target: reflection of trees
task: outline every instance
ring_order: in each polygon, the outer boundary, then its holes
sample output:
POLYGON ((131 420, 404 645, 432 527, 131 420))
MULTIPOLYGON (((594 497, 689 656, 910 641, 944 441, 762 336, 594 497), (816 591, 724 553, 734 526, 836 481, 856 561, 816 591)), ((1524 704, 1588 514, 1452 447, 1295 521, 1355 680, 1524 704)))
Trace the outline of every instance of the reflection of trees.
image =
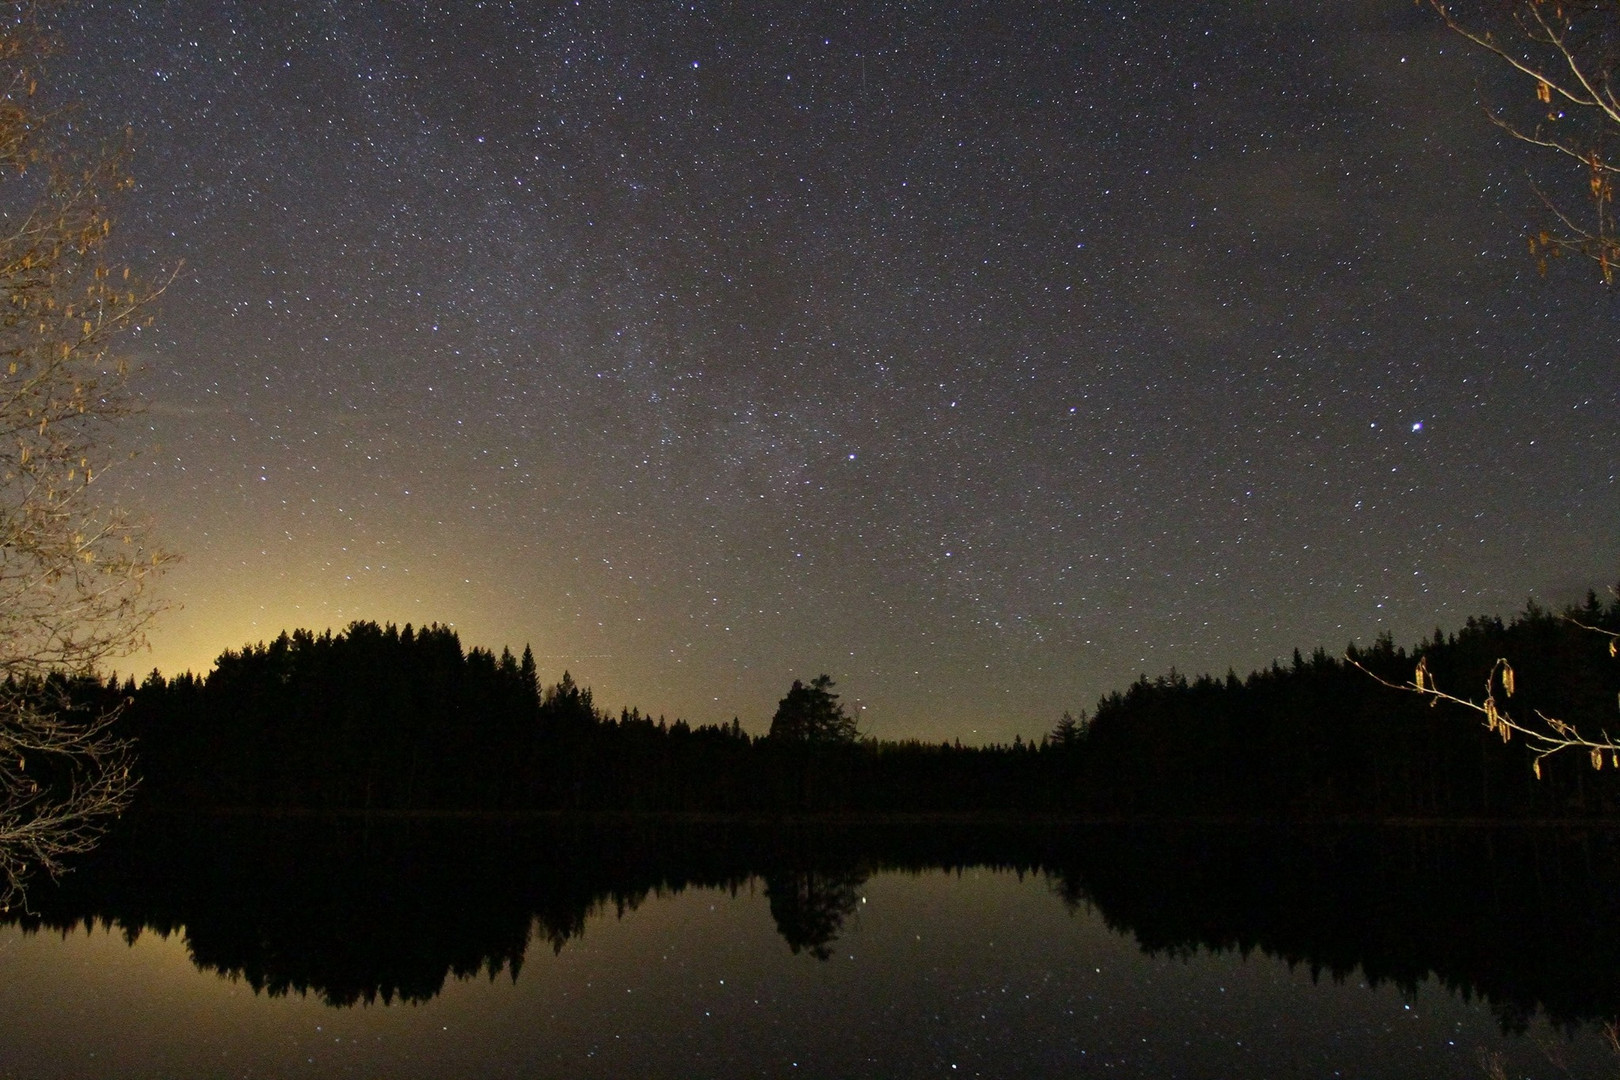
POLYGON ((821 960, 828 960, 832 954, 831 946, 838 939, 846 920, 859 905, 859 891, 870 875, 863 872, 846 870, 836 871, 796 870, 766 874, 766 892, 771 913, 781 934, 795 956, 802 950, 821 960))
POLYGON ((111 840, 80 860, 74 873, 30 890, 31 914, 12 913, 0 922, 60 930, 92 923, 134 934, 182 932, 197 966, 237 977, 262 993, 312 993, 335 1005, 432 998, 453 977, 517 975, 529 947, 564 948, 602 915, 627 914, 651 897, 694 888, 742 889, 762 878, 771 914, 790 949, 827 959, 853 911, 870 872, 985 869, 1049 874, 1064 901, 1092 908, 1114 931, 1131 934, 1147 953, 1257 950, 1323 974, 1414 988, 1431 975, 1459 993, 1483 997, 1507 1024, 1544 1009, 1556 1022, 1608 1018, 1620 1012, 1620 830, 1370 828, 1258 829, 1125 825, 866 824, 862 829, 715 822, 483 821, 129 818, 111 840))
POLYGON ((65 877, 30 894, 32 912, 9 917, 25 928, 67 929, 88 924, 112 926, 132 938, 147 930, 183 933, 193 962, 270 995, 313 994, 332 1006, 431 1000, 453 978, 518 976, 530 946, 541 941, 557 950, 584 933, 593 915, 634 910, 650 895, 692 887, 741 888, 748 880, 738 851, 679 849, 657 830, 576 831, 493 819, 471 824, 426 820, 200 818, 130 819, 65 877))
POLYGON ((1088 833, 1061 857, 1066 861, 1054 874, 1054 890, 1070 905, 1094 908, 1112 930, 1130 934, 1145 953, 1169 955, 1255 950, 1339 981, 1357 975, 1373 986, 1388 982, 1411 994, 1430 976, 1460 995, 1487 1000, 1505 1028, 1520 1029, 1539 1009, 1558 1023, 1611 1019, 1620 1006, 1620 835, 1608 830, 1360 827, 1296 829, 1125 826, 1088 833))

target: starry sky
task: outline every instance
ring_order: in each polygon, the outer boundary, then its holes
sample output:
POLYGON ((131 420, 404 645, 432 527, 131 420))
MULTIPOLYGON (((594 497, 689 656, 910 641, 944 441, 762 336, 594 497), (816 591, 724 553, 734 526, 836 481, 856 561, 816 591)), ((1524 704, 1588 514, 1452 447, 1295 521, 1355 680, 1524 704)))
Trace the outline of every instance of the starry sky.
POLYGON ((828 671, 871 735, 988 741, 1035 735, 1142 673, 1250 670, 1300 647, 1420 636, 1478 613, 1512 613, 1530 596, 1561 604, 1620 577, 1619 304, 1584 266, 1536 274, 1523 238, 1539 215, 1526 173, 1562 177, 1488 124, 1478 102, 1529 95, 1408 0, 934 4, 88 0, 54 14, 63 44, 48 82, 90 131, 134 131, 136 187, 119 213, 117 254, 153 278, 184 260, 151 328, 128 341, 149 410, 128 436, 141 454, 108 481, 184 559, 161 586, 175 604, 126 668, 205 671, 216 653, 294 626, 339 627, 354 619, 453 623, 467 644, 532 646, 548 680, 567 668, 606 704, 763 731, 789 681, 828 671))

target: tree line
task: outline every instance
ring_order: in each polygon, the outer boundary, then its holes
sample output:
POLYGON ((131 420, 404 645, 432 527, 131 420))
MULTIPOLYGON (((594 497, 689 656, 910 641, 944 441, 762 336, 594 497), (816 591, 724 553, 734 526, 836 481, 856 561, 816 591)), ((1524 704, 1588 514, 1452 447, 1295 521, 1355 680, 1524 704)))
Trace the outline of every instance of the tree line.
POLYGON ((1235 673, 1189 679, 1173 671, 1106 696, 1070 746, 1090 804, 1129 813, 1209 813, 1291 818, 1352 817, 1579 817, 1620 812, 1620 788, 1614 768, 1595 770, 1585 752, 1551 756, 1536 766, 1534 749, 1503 728, 1489 730, 1472 711, 1397 689, 1421 667, 1427 682, 1460 695, 1482 694, 1504 656, 1520 671, 1514 707, 1524 715, 1561 718, 1596 732, 1617 726, 1620 666, 1611 655, 1608 634, 1620 627, 1620 600, 1606 605, 1590 593, 1585 604, 1558 615, 1533 605, 1514 619, 1474 618, 1454 634, 1436 633, 1408 652, 1383 635, 1370 648, 1349 647, 1341 659, 1318 649, 1308 658, 1295 651, 1290 664, 1275 663, 1240 680, 1235 673))
POLYGON ((747 734, 739 722, 695 725, 626 709, 611 715, 567 674, 543 687, 531 653, 465 648, 453 629, 354 623, 340 633, 299 631, 223 655, 207 675, 150 676, 142 684, 81 680, 74 691, 86 711, 121 707, 116 730, 137 746, 138 807, 384 812, 525 811, 769 813, 878 812, 931 813, 1014 812, 1312 820, 1346 817, 1580 817, 1620 813, 1617 769, 1593 769, 1584 755, 1548 758, 1537 780, 1528 748, 1480 725, 1467 713, 1379 683, 1406 680, 1421 661, 1431 681, 1460 691, 1485 684, 1498 657, 1511 655, 1519 673, 1517 707, 1605 726, 1620 695, 1620 666, 1590 627, 1620 629, 1620 602, 1588 604, 1559 616, 1535 607, 1510 620, 1480 618, 1405 650, 1386 637, 1336 658, 1321 648, 1246 676, 1145 676, 1077 718, 1066 714, 1044 739, 985 746, 860 738, 825 678, 793 684, 766 737, 747 734))

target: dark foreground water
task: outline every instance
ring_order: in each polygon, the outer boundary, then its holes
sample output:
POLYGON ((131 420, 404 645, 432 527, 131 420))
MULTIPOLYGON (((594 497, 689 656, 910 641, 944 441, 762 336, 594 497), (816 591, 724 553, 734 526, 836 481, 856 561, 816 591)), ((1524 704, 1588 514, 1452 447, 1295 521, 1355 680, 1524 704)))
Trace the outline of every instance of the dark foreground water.
POLYGON ((1509 1076, 1612 1076, 1618 1071, 1598 1025, 1615 1011, 1614 840, 1605 834, 1429 830, 1247 831, 1087 827, 623 825, 257 822, 145 823, 111 845, 57 890, 37 890, 33 912, 0 928, 0 1077, 834 1076, 1487 1077, 1495 1054, 1509 1076))

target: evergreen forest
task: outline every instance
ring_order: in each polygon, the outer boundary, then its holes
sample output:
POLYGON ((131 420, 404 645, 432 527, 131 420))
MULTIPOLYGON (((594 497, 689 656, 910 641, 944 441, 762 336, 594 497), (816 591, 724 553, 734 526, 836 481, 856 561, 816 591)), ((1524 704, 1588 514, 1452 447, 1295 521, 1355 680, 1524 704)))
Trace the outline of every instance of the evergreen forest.
POLYGON ((628 708, 611 715, 568 675, 543 686, 531 655, 464 647, 453 629, 355 623, 338 633, 295 632, 221 656, 207 676, 77 682, 69 688, 76 707, 94 713, 118 708, 117 731, 132 743, 141 784, 134 809, 388 813, 984 814, 989 813, 1307 821, 1418 819, 1581 819, 1620 814, 1620 769, 1595 767, 1584 750, 1543 760, 1539 780, 1522 739, 1503 740, 1472 712, 1379 684, 1407 682, 1421 660, 1431 684, 1463 697, 1479 697, 1498 658, 1511 658, 1519 685, 1514 710, 1563 718, 1597 733, 1619 717, 1620 671, 1604 632, 1620 631, 1620 605, 1589 596, 1586 605, 1560 614, 1533 607, 1509 621, 1482 617, 1407 649, 1386 638, 1339 657, 1320 649, 1248 674, 1145 676, 1077 718, 1066 715, 1042 741, 983 746, 862 738, 843 717, 828 679, 794 685, 769 735, 749 735, 740 724, 671 723, 628 708))

